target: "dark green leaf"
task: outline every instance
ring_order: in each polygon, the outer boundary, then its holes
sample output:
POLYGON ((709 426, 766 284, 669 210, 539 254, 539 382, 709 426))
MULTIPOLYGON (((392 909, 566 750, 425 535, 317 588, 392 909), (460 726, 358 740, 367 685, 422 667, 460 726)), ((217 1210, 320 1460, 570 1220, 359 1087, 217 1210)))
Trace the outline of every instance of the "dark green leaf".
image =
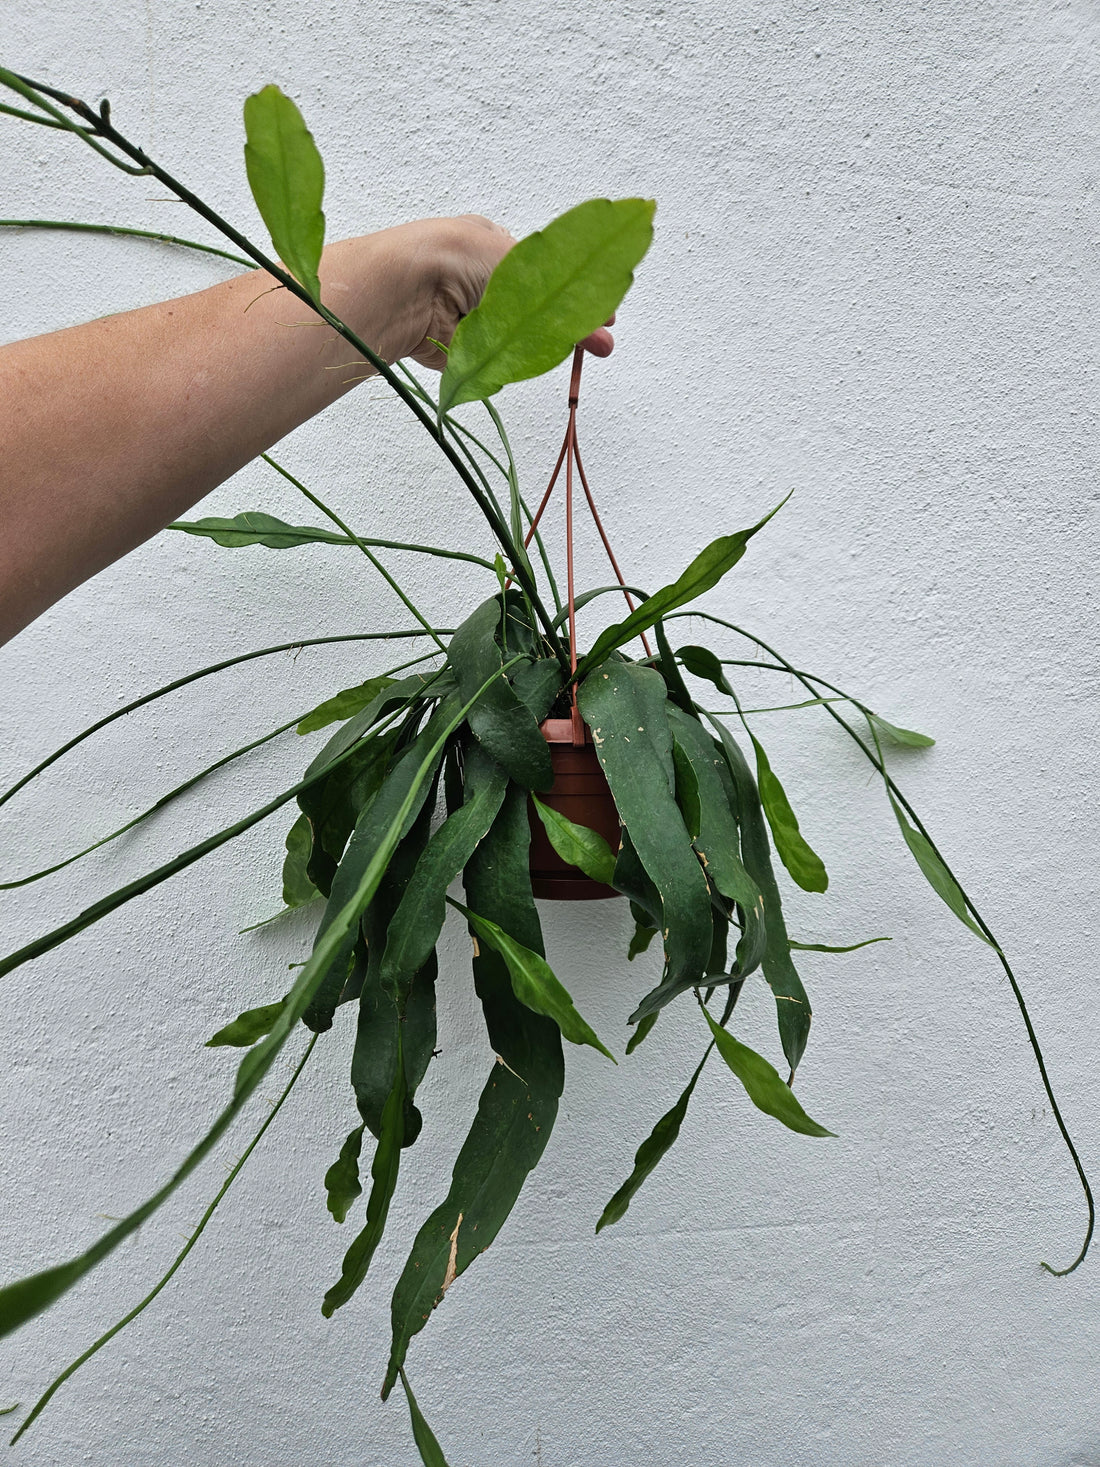
POLYGON ((231 518, 209 517, 193 522, 173 522, 169 528, 197 536, 207 537, 223 547, 232 548, 257 545, 273 549, 289 548, 314 543, 353 545, 354 541, 345 535, 321 528, 291 525, 269 514, 257 511, 241 513, 231 518))
POLYGON ((967 906, 964 894, 926 837, 909 822, 901 808, 891 794, 890 802, 906 843, 929 883, 954 914, 984 942, 991 946, 995 946, 974 920, 967 906))
POLYGON ((529 709, 536 721, 541 723, 548 715, 557 695, 562 689, 563 683, 562 668, 556 658, 540 658, 517 669, 513 677, 513 687, 517 695, 529 709))
POLYGON ((828 876, 822 861, 806 842, 782 785, 772 770, 766 754, 758 739, 750 733, 757 760, 758 788, 761 802, 771 830, 776 850, 792 878, 802 889, 811 892, 824 892, 828 885, 828 876))
POLYGON ((532 803, 545 829, 551 846, 564 861, 576 867, 593 880, 608 885, 613 884, 616 861, 616 855, 603 837, 589 827, 575 823, 562 813, 532 795, 532 803))
POLYGON ((324 243, 325 221, 323 212, 324 170, 318 149, 296 105, 277 86, 269 85, 247 98, 243 108, 246 134, 245 161, 250 190, 277 253, 287 269, 317 301, 320 297, 318 271, 324 243))
POLYGON ((713 588, 743 557, 749 540, 787 503, 785 499, 756 524, 745 530, 715 539, 696 557, 676 581, 662 588, 636 608, 627 618, 602 632, 589 652, 579 663, 578 676, 582 677, 599 664, 613 651, 651 627, 661 618, 713 588))
POLYGON ((350 1132, 342 1146, 338 1158, 326 1172, 324 1180, 327 1196, 327 1208, 337 1223, 343 1224, 350 1207, 362 1192, 359 1174, 359 1166, 364 1126, 362 1123, 350 1132))
MULTIPOLYGON (((629 961, 633 961, 636 957, 647 951, 657 930, 643 922, 636 922, 635 931, 630 940, 627 956, 629 961)), ((655 1020, 656 1015, 649 1016, 655 1020)))
POLYGON ((304 735, 327 726, 334 722, 345 721, 364 709, 385 689, 393 686, 395 680, 387 676, 378 676, 366 680, 360 684, 343 690, 320 704, 302 719, 297 726, 298 735, 304 735))
POLYGON ((721 692, 734 699, 735 695, 726 677, 721 661, 713 652, 706 648, 692 645, 687 645, 678 649, 676 654, 690 674, 701 679, 709 681, 721 692))
POLYGON ((794 1093, 768 1061, 732 1036, 716 1022, 704 1007, 703 1012, 720 1054, 732 1072, 742 1083, 750 1099, 757 1108, 779 1120, 791 1130, 811 1136, 834 1136, 806 1114, 794 1093))
POLYGON ((350 929, 357 925, 358 914, 368 904, 392 856, 415 801, 436 764, 445 743, 468 712, 468 704, 460 708, 421 761, 404 800, 381 839, 354 892, 329 927, 325 937, 305 963, 270 1033, 245 1054, 238 1068, 232 1099, 166 1183, 76 1258, 0 1288, 0 1334, 7 1334, 51 1305, 145 1222, 203 1161, 262 1082, 308 1004, 350 929))
POLYGON ((877 937, 846 946, 838 946, 821 944, 803 943, 791 940, 789 944, 790 949, 794 950, 836 954, 848 953, 876 943, 891 941, 891 937, 877 937))
MULTIPOLYGON (((707 1058, 705 1054, 687 1086, 674 1106, 659 1119, 651 1133, 636 1151, 632 1173, 606 1205, 596 1226, 596 1232, 621 1219, 628 1209, 633 1198, 677 1139, 693 1092, 707 1058)), ((640 1042, 641 1026, 633 1042, 640 1042)), ((656 1013, 648 1017, 655 1020, 656 1013)))
MULTIPOLYGON (((744 978, 761 964, 767 945, 764 899, 758 885, 747 870, 739 854, 740 836, 735 815, 737 797, 726 787, 724 761, 714 743, 696 719, 674 707, 669 714, 675 749, 692 769, 698 793, 700 823, 695 845, 708 877, 722 896, 738 905, 743 929, 736 951, 737 976, 744 978)), ((712 961, 707 971, 717 972, 712 961)))
POLYGON ((438 1442, 422 1414, 408 1381, 405 1371, 400 1369, 400 1376, 409 1407, 413 1436, 424 1467, 448 1467, 438 1442))
MULTIPOLYGON (((501 672, 470 714, 470 726, 478 741, 515 781, 528 789, 548 789, 554 780, 548 746, 533 715, 501 672)), ((466 690, 479 688, 502 664, 502 649, 496 640, 501 613, 498 597, 484 602, 458 629, 449 644, 448 660, 455 674, 462 697, 470 696, 466 690)))
POLYGON ((512 937, 499 926, 458 903, 452 903, 466 918, 475 936, 495 949, 505 959, 516 998, 535 1013, 543 1015, 557 1024, 564 1038, 573 1044, 593 1047, 617 1064, 614 1057, 575 1008, 572 998, 541 955, 528 949, 512 937))
POLYGON ((218 1031, 206 1042, 206 1047, 228 1046, 249 1047, 269 1033, 282 1013, 288 999, 284 998, 276 1003, 258 1007, 243 1012, 229 1024, 218 1031))
POLYGON ((867 715, 877 730, 898 745, 910 747, 929 747, 934 745, 937 740, 927 735, 902 728, 890 723, 877 714, 867 715))
POLYGON ((288 833, 285 844, 287 853, 282 870, 283 899, 288 910, 308 904, 321 894, 308 876, 308 866, 312 852, 313 844, 310 822, 304 813, 295 822, 288 833))
POLYGON ((662 917, 662 904, 660 894, 643 867, 627 831, 622 829, 620 839, 620 849, 616 861, 613 884, 615 889, 626 895, 630 901, 631 913, 638 927, 649 925, 657 931, 661 931, 662 917))
POLYGON ((691 761, 681 745, 674 741, 672 751, 676 777, 676 799, 683 816, 686 827, 693 842, 699 838, 702 815, 698 780, 691 761))
POLYGON ((368 1201, 366 1223, 345 1254, 340 1279, 325 1293, 321 1313, 327 1319, 352 1297, 364 1279, 382 1236, 398 1178, 402 1146, 406 1095, 405 1069, 399 1032, 394 1083, 383 1113, 381 1132, 371 1169, 372 1187, 368 1201))
POLYGON ((752 774, 738 745, 720 722, 712 721, 717 731, 732 785, 731 800, 738 809, 742 861, 763 896, 766 942, 761 967, 775 997, 781 1043, 792 1072, 797 1069, 809 1036, 812 1013, 808 997, 792 960, 779 891, 772 868, 765 820, 752 774))
MULTIPOLYGON (((473 959, 475 982, 484 1010, 491 1046, 499 1058, 486 1083, 471 1130, 456 1161, 449 1195, 420 1229, 393 1296, 393 1345, 383 1393, 389 1395, 414 1334, 422 1328, 450 1285, 492 1242, 510 1212, 528 1174, 542 1154, 553 1125, 564 1080, 560 1031, 555 1023, 530 1011, 515 998, 504 959, 486 943, 473 959)), ((528 870, 529 827, 525 794, 511 784, 496 822, 467 865, 464 876, 468 902, 530 950, 542 953, 542 941, 528 870)))
POLYGON ((641 1020, 630 1037, 626 1046, 626 1054, 630 1055, 642 1044, 654 1027, 659 1017, 659 1011, 653 1011, 641 1020))
POLYGON ((672 745, 664 683, 657 672, 624 662, 609 662, 591 674, 579 688, 579 707, 591 731, 599 762, 606 775, 622 822, 644 867, 661 896, 667 969, 660 985, 644 998, 630 1021, 634 1022, 701 979, 711 948, 710 892, 672 791, 672 745))
POLYGON ((488 398, 508 383, 531 378, 552 369, 572 352, 577 342, 601 326, 617 308, 633 281, 633 271, 651 244, 654 202, 641 199, 593 199, 572 209, 517 244, 495 267, 480 302, 459 324, 451 342, 440 387, 439 406, 442 413, 463 402, 488 398))

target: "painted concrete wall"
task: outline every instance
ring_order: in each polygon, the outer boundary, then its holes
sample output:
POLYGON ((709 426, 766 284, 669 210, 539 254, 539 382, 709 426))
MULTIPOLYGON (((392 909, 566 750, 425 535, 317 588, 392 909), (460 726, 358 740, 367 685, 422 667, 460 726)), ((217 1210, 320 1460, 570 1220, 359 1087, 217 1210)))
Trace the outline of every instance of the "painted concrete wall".
MULTIPOLYGON (((792 489, 791 502, 708 605, 940 743, 894 760, 898 776, 1015 961, 1084 1163, 1100 1174, 1097 974, 1096 348, 1098 11, 1085 0, 879 5, 738 0, 560 6, 541 0, 426 0, 418 6, 225 0, 13 0, 0 21, 5 62, 92 98, 108 92, 121 122, 232 218, 256 228, 240 162, 243 95, 273 79, 296 95, 324 148, 332 238, 431 213, 477 209, 524 233, 585 196, 646 193, 659 199, 657 241, 621 317, 615 358, 589 369, 582 420, 586 459, 630 579, 656 585, 717 533, 749 523, 792 489)), ((757 725, 834 882, 828 898, 790 894, 791 930, 804 941, 894 940, 844 958, 805 956, 816 1019, 800 1094, 839 1140, 792 1137, 756 1113, 717 1064, 705 1071, 679 1142, 619 1226, 593 1240, 593 1223, 651 1125, 679 1092, 704 1042, 688 1001, 617 1071, 592 1053, 570 1053, 567 1095, 554 1141, 497 1246, 455 1288, 409 1356, 413 1382, 454 1467, 942 1467, 1093 1467, 1100 1462, 1100 1261, 1058 1281, 1037 1266, 1072 1259, 1085 1226, 1080 1198, 998 964, 922 884, 869 772, 820 710, 761 715, 757 725)), ((463 934, 447 927, 439 1059, 425 1093, 426 1135, 409 1157, 387 1241, 359 1298, 328 1324, 318 1310, 348 1237, 325 1214, 321 1178, 352 1119, 346 1015, 183 1271, 146 1315, 69 1384, 12 1459, 37 1467, 397 1466, 415 1460, 402 1405, 378 1405, 390 1287, 413 1229, 438 1198, 489 1060, 470 990, 463 934)), ((236 934, 275 909, 283 820, 274 820, 8 981, 1 1079, 4 1275, 64 1259, 157 1186, 223 1101, 234 1062, 200 1042, 243 1005, 271 1000, 308 947, 307 920, 236 934)), ((77 592, 2 651, 4 780, 138 693, 242 648, 401 623, 393 596, 344 552, 235 552, 166 534, 77 592)), ((93 840, 205 763, 384 664, 381 656, 340 649, 281 656, 195 687, 117 725, 0 813, 5 880, 93 840)), ((398 405, 368 386, 281 445, 282 458, 370 533, 485 546, 477 516, 398 405)), ((231 269, 155 245, 5 232, 0 330, 10 339, 200 287, 231 269)), ((1 1349, 0 1406, 23 1402, 154 1282, 246 1139, 244 1130, 91 1281, 1 1349)), ((305 751, 291 735, 103 855, 3 901, 6 951, 294 780, 305 751)), ((61 137, 2 119, 3 215, 104 220, 213 238, 146 181, 124 179, 61 137)), ((624 963, 625 910, 546 908, 549 953, 598 1031, 618 1037, 654 962, 624 963)), ((563 423, 563 374, 504 395, 527 485, 548 473, 563 423)), ((211 495, 204 512, 310 515, 261 464, 211 495)), ((399 566, 436 619, 451 623, 488 591, 440 564, 399 566)), ((741 1003, 740 1033, 776 1057, 772 1004, 758 981, 741 1003)), ((754 705, 792 701, 789 679, 760 672, 740 684, 754 705)), ((584 543, 584 581, 605 580, 595 543, 584 543)))

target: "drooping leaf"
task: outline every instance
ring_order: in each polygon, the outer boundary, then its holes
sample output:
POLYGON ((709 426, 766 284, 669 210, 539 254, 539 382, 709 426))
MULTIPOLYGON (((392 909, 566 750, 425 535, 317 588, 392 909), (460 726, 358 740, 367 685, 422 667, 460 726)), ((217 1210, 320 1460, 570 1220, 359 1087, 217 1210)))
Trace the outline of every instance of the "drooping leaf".
POLYGON ((372 1186, 367 1207, 366 1223, 345 1254, 340 1279, 325 1293, 321 1313, 327 1319, 352 1297, 366 1276, 383 1234, 399 1172, 402 1147, 406 1094, 405 1070, 399 1030, 393 1087, 384 1110, 380 1136, 371 1168, 372 1186))
POLYGON ((279 257, 287 269, 316 301, 320 298, 318 271, 324 243, 325 221, 323 212, 324 170, 319 152, 296 104, 276 86, 269 85, 247 98, 244 107, 246 169, 250 190, 279 257))
POLYGON ((459 324, 451 341, 440 389, 439 406, 443 414, 460 403, 488 398, 505 385, 542 374, 564 361, 579 341, 602 325, 618 307, 633 281, 633 272, 651 243, 655 203, 641 199, 593 199, 572 209, 517 244, 495 267, 479 304, 459 324))
POLYGON ((343 690, 320 704, 302 719, 297 726, 297 734, 304 735, 339 721, 345 721, 360 712, 372 702, 380 692, 394 684, 394 679, 387 676, 375 676, 357 685, 343 690))
MULTIPOLYGON (((674 741, 672 751, 676 777, 676 800, 684 819, 685 825, 693 842, 699 838, 702 815, 698 780, 690 759, 681 745, 674 741)), ((669 713, 674 710, 670 706, 669 713)))
POLYGON ((643 1043, 650 1033, 658 1020, 660 1011, 655 1010, 643 1018, 637 1025, 626 1046, 626 1055, 631 1055, 643 1043))
POLYGON ((970 913, 963 892, 925 836, 909 822, 905 814, 891 794, 890 803, 907 845, 928 882, 956 916, 961 921, 984 942, 991 946, 995 946, 978 925, 970 913))
POLYGON ((446 915, 446 892, 451 882, 461 872, 492 825, 504 800, 507 778, 502 769, 476 743, 467 749, 465 764, 465 801, 435 832, 413 870, 404 894, 387 928, 380 980, 399 1002, 404 977, 413 973, 426 961, 439 936, 446 915))
MULTIPOLYGON (((330 893, 336 870, 356 821, 381 784, 400 735, 400 729, 391 729, 383 733, 351 743, 340 766, 301 795, 298 802, 309 823, 311 846, 307 857, 306 876, 325 897, 330 893)), ((323 768, 328 761, 322 760, 319 767, 323 768)), ((318 767, 316 759, 309 769, 318 767)))
POLYGON ((889 937, 876 937, 845 946, 805 943, 789 940, 789 946, 791 950, 806 951, 834 954, 845 954, 876 943, 887 942, 893 940, 889 937))
POLYGON ((776 850, 792 878, 805 891, 822 893, 828 888, 828 876, 823 863, 804 838, 783 787, 771 767, 765 751, 756 736, 749 732, 756 753, 758 788, 761 802, 771 830, 776 850))
POLYGON ((607 658, 609 654, 655 624, 658 620, 713 588, 743 557, 749 541, 786 503, 785 499, 757 523, 745 530, 716 539, 700 552, 676 581, 660 589, 640 605, 625 619, 602 632, 589 652, 578 664, 578 677, 583 677, 607 658))
POLYGON ((283 899, 287 909, 300 907, 314 900, 320 893, 308 876, 308 868, 313 846, 311 827, 308 817, 303 814, 293 824, 286 838, 285 845, 287 853, 282 869, 283 899))
POLYGON ((399 1373, 409 1408, 413 1436, 424 1467, 447 1467, 446 1461, 436 1438, 425 1420, 410 1386, 403 1367, 399 1373))
POLYGON ((541 723, 548 715, 557 695, 562 690, 563 678, 561 665, 556 658, 539 658, 517 669, 512 681, 516 694, 529 709, 536 721, 541 723))
POLYGON ((230 1046, 239 1047, 251 1046, 270 1032, 282 1013, 287 1001, 286 997, 277 1002, 244 1011, 237 1018, 214 1034, 206 1043, 206 1047, 230 1046))
POLYGON ((676 655, 691 675, 712 683, 718 691, 731 698, 736 697, 726 677, 720 659, 708 648, 692 645, 685 645, 677 650, 676 655))
POLYGON ((505 959, 515 996, 534 1013, 543 1015, 556 1023, 565 1039, 574 1044, 591 1046, 616 1063, 614 1057, 575 1008, 570 995, 542 956, 528 949, 496 924, 456 902, 451 902, 466 918, 475 936, 492 947, 505 959))
POLYGON ((764 904, 765 946, 761 963, 762 971, 775 997, 779 1032, 784 1053, 793 1074, 799 1064, 809 1036, 812 1013, 807 994, 792 960, 780 895, 772 867, 765 819, 753 778, 741 749, 719 720, 711 720, 718 736, 731 786, 731 799, 738 811, 742 861, 761 893, 764 904))
MULTIPOLYGON (((644 922, 636 922, 635 930, 630 940, 627 955, 628 961, 632 961, 637 957, 647 951, 658 930, 644 922)), ((653 1015, 654 1020, 657 1015, 653 1015)))
MULTIPOLYGON (((690 765, 696 783, 700 826, 694 843, 707 875, 724 898, 737 904, 743 925, 736 951, 736 975, 743 978, 761 965, 767 945, 764 899, 760 888, 748 871, 739 853, 741 838, 734 812, 737 803, 726 786, 724 759, 697 719, 674 707, 669 714, 675 749, 681 751, 682 761, 690 765)), ((712 962, 708 971, 717 972, 712 962)))
POLYGON ((620 849, 616 860, 613 886, 629 898, 632 915, 637 927, 652 926, 658 933, 662 927, 662 903, 660 893, 644 869, 627 830, 623 827, 620 838, 620 849))
POLYGON ((772 1116, 793 1131, 812 1136, 834 1136, 808 1116, 793 1092, 770 1063, 719 1025, 704 1007, 703 1012, 719 1052, 734 1075, 740 1080, 753 1104, 759 1109, 772 1116))
MULTIPOLYGON (((597 1234, 605 1227, 617 1222, 624 1216, 637 1192, 677 1140, 693 1092, 706 1060, 705 1054, 687 1086, 673 1107, 658 1120, 651 1133, 641 1144, 636 1153, 631 1174, 606 1205, 596 1225, 597 1234)), ((643 1031, 640 1024, 635 1040, 643 1031)))
MULTIPOLYGON (((554 780, 549 749, 531 709, 528 709, 501 671, 471 714, 470 728, 485 749, 518 783, 529 789, 548 789, 554 780)), ((448 660, 456 675, 461 696, 467 697, 466 688, 478 688, 502 666, 503 652, 496 639, 501 613, 499 598, 489 598, 461 624, 449 644, 448 660)))
POLYGON ((579 688, 579 707, 591 731, 600 764, 606 775, 626 832, 661 897, 666 969, 661 984, 644 998, 631 1018, 632 1023, 700 980, 704 973, 712 942, 709 887, 672 792, 672 743, 664 684, 657 672, 624 662, 608 662, 591 674, 579 688))
POLYGON ((608 885, 613 883, 616 857, 606 840, 598 832, 571 820, 561 812, 547 805, 536 796, 532 796, 532 803, 545 829, 551 846, 564 861, 576 867, 593 880, 608 885))
MULTIPOLYGON (((486 943, 473 958, 474 975, 493 1050, 499 1056, 482 1093, 474 1122, 456 1161, 448 1196, 420 1229, 392 1298, 393 1344, 382 1395, 389 1395, 410 1343, 458 1276, 491 1244, 511 1210, 527 1176, 542 1154, 553 1126, 564 1081, 560 1030, 555 1023, 530 1011, 515 998, 505 961, 486 943)), ((467 865, 464 876, 468 904, 508 931, 529 950, 542 954, 542 939, 528 870, 529 827, 525 794, 511 784, 496 822, 467 865)))
POLYGON ((291 525, 265 512, 247 511, 232 517, 208 517, 192 522, 176 521, 167 528, 210 539, 220 546, 234 548, 257 545, 272 549, 284 549, 315 543, 354 545, 354 541, 345 535, 322 528, 291 525))
POLYGON ((877 714, 869 714, 870 720, 878 731, 893 742, 901 746, 922 748, 933 746, 937 741, 930 736, 900 727, 889 722, 877 714))
POLYGON ((350 1132, 342 1146, 337 1159, 325 1174, 324 1181, 327 1197, 327 1208, 337 1223, 341 1224, 345 1221, 349 1208, 362 1193, 359 1172, 359 1162, 365 1125, 361 1124, 350 1132))
MULTIPOLYGON (((449 724, 440 731, 438 742, 425 752, 403 802, 386 829, 354 892, 331 923, 324 938, 303 966, 271 1031, 243 1056, 231 1098, 199 1143, 193 1148, 166 1183, 77 1257, 0 1288, 0 1335, 8 1334, 55 1302, 145 1222, 206 1158, 263 1080, 309 1002, 350 929, 357 924, 359 912, 368 904, 398 843, 403 828, 416 799, 435 766, 446 741, 468 713, 469 703, 458 708, 449 724)), ((270 803, 261 809, 267 814, 279 805, 270 803)))

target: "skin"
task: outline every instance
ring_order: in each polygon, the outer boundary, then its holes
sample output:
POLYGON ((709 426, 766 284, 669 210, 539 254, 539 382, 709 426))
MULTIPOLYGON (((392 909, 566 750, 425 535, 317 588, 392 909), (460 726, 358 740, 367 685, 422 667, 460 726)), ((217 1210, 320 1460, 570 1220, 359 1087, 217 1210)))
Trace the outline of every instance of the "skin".
MULTIPOLYGON (((338 335, 258 270, 191 295, 0 347, 0 643, 9 639, 69 591, 176 519, 249 461, 374 372, 338 335)), ((515 241, 505 230, 478 215, 409 223, 328 246, 320 267, 323 300, 388 363, 405 357, 440 371, 445 359, 429 339, 448 344, 460 319, 478 303, 491 271, 515 241)), ((594 355, 607 356, 614 342, 603 328, 583 343, 594 355)))

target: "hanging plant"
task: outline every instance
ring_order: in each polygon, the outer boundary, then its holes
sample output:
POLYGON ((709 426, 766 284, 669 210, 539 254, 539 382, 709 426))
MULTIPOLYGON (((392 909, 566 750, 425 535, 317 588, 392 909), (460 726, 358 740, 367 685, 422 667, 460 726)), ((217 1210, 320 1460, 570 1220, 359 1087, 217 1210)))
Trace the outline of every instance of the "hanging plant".
MULTIPOLYGON (((715 1055, 759 1110, 810 1139, 832 1134, 806 1110, 792 1085, 810 1034, 811 1007, 795 963, 799 950, 851 952, 792 940, 786 928, 776 858, 799 889, 825 892, 826 867, 807 841, 735 686, 743 664, 788 675, 848 734, 880 778, 905 844, 934 890, 1001 963, 1023 1012, 1051 1108, 1084 1186, 1090 1214, 1081 1260, 1092 1233, 1092 1196, 1053 1096, 1015 978, 1000 946, 887 769, 884 745, 931 745, 695 603, 732 571, 774 514, 712 541, 670 582, 649 595, 624 586, 580 458, 577 430, 582 354, 574 346, 618 308, 650 243, 654 205, 642 199, 586 201, 517 245, 496 268, 480 303, 456 329, 436 398, 405 367, 389 368, 321 302, 317 274, 324 238, 322 159, 294 103, 271 86, 245 103, 248 181, 284 269, 114 128, 106 103, 98 110, 2 69, 0 79, 22 102, 3 111, 75 134, 118 168, 155 178, 228 237, 243 263, 262 267, 345 338, 405 403, 476 501, 499 545, 494 561, 470 551, 364 538, 271 457, 266 458, 333 526, 291 525, 259 510, 174 525, 225 547, 282 550, 313 543, 358 549, 394 584, 375 552, 391 546, 468 562, 498 586, 456 630, 437 627, 397 588, 417 627, 311 641, 422 637, 430 650, 340 691, 295 723, 300 734, 336 727, 295 785, 0 961, 3 975, 74 938, 87 927, 285 807, 295 807, 282 874, 286 909, 318 905, 316 943, 288 992, 238 1015, 207 1042, 244 1050, 228 1104, 167 1182, 81 1255, 0 1289, 0 1331, 11 1332, 59 1299, 144 1222, 214 1148, 303 1026, 311 1036, 286 1088, 160 1284, 53 1383, 18 1428, 21 1436, 65 1379, 151 1301, 186 1257, 342 1007, 356 1014, 350 1133, 324 1177, 329 1211, 339 1224, 358 1214, 358 1230, 320 1307, 327 1317, 350 1301, 368 1272, 382 1236, 405 1152, 422 1132, 417 1098, 436 1050, 437 945, 450 905, 470 931, 474 983, 495 1059, 444 1196, 417 1232, 393 1293, 391 1351, 381 1393, 403 1384, 422 1461, 445 1462, 404 1375, 409 1346, 453 1285, 497 1235, 550 1138, 565 1080, 562 1040, 614 1057, 546 961, 536 899, 628 900, 635 924, 627 959, 658 943, 665 955, 659 983, 629 1000, 630 1055, 673 1000, 697 1007, 701 1058, 682 1095, 639 1146, 632 1171, 600 1213, 597 1231, 617 1222, 677 1137, 703 1066, 715 1055), (552 370, 573 354, 568 423, 558 463, 538 510, 531 514, 493 397, 503 386, 552 370), (573 493, 578 482, 612 563, 616 584, 578 594, 573 576, 573 493), (750 978, 772 990, 785 1075, 735 1035, 736 1003, 750 978), (565 596, 561 595, 538 528, 563 469, 567 543, 565 596), (676 640, 676 621, 689 613, 750 644, 751 659, 676 640), (606 593, 623 594, 627 612, 582 647, 576 612, 606 593), (491 452, 453 410, 482 403, 502 446, 491 452)), ((130 710, 196 680, 286 648, 248 652, 180 679, 94 724, 0 795, 3 804, 83 740, 130 710)), ((88 854, 87 850, 6 886, 24 886, 88 854)), ((158 810, 210 770, 156 802, 158 810)), ((218 760, 217 769, 267 739, 218 760)))

